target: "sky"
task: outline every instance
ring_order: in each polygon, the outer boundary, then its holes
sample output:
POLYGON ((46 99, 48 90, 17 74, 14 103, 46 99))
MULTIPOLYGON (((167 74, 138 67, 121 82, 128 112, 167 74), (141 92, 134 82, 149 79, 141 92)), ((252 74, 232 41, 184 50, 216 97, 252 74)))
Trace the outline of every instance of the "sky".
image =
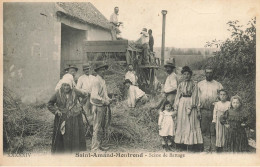
POLYGON ((213 39, 224 40, 231 35, 227 29, 228 27, 226 23, 230 20, 239 20, 242 24, 246 24, 259 10, 260 1, 256 0, 180 0, 112 0, 108 1, 98 0, 89 0, 108 20, 113 12, 115 6, 119 6, 119 20, 124 23, 124 27, 121 29, 123 38, 130 40, 136 40, 140 35, 142 28, 152 29, 155 42, 154 47, 161 47, 162 37, 162 17, 161 10, 167 10, 166 21, 165 43, 166 47, 189 48, 203 48, 207 41, 212 41, 213 39))

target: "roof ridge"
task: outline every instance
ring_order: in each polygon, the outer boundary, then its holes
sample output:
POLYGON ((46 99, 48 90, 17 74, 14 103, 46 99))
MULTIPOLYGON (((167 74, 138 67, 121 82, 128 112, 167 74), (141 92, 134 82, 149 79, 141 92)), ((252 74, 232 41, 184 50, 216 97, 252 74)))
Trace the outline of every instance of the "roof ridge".
POLYGON ((90 24, 101 27, 102 28, 111 30, 111 26, 108 19, 90 2, 56 2, 56 3, 58 7, 58 12, 60 12, 73 18, 84 22, 90 24))

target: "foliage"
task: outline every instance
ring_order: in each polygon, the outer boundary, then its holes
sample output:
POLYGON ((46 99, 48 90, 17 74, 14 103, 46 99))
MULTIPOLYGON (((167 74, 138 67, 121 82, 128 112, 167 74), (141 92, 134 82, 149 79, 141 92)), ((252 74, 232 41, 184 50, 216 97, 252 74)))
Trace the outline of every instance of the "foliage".
POLYGON ((256 98, 255 94, 256 82, 255 78, 256 70, 256 18, 252 18, 245 27, 239 24, 239 21, 230 21, 227 23, 229 27, 228 31, 232 32, 231 33, 231 37, 222 42, 223 41, 214 40, 211 42, 207 42, 206 47, 218 46, 219 51, 215 52, 215 56, 195 65, 200 68, 204 68, 205 66, 210 65, 214 70, 215 77, 222 83, 225 88, 229 90, 231 95, 237 94, 241 96, 243 100, 245 113, 246 111, 249 116, 249 120, 251 127, 255 127, 256 109, 256 98))
POLYGON ((205 49, 201 48, 203 49, 199 48, 176 48, 172 47, 174 48, 169 48, 170 52, 170 55, 204 55, 208 56, 206 55, 211 55, 213 51, 211 50, 213 49, 207 48, 205 49))
POLYGON ((206 47, 217 46, 220 50, 216 52, 214 57, 208 59, 207 64, 212 66, 215 70, 215 74, 219 76, 229 77, 241 75, 255 75, 256 61, 256 18, 254 18, 249 21, 245 30, 243 30, 244 26, 239 25, 239 21, 230 21, 226 24, 230 25, 228 31, 232 32, 231 33, 231 38, 227 39, 223 42, 216 40, 211 41, 213 42, 207 42, 206 47))

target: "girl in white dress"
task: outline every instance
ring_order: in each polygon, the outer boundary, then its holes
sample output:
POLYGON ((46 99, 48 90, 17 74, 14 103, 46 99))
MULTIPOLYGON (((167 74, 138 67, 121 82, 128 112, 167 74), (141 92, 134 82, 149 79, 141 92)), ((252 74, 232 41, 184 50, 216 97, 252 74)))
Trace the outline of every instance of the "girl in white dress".
POLYGON ((167 100, 164 104, 163 110, 160 111, 158 123, 159 129, 159 134, 162 138, 162 144, 163 148, 167 150, 173 148, 173 143, 174 139, 173 139, 175 135, 175 125, 174 121, 177 114, 177 112, 173 111, 173 109, 171 103, 168 101, 167 100))
POLYGON ((220 119, 220 118, 225 112, 225 111, 229 110, 231 105, 230 102, 231 101, 227 101, 228 95, 226 90, 222 89, 223 90, 219 90, 219 97, 220 101, 216 102, 214 108, 213 114, 213 118, 212 123, 215 124, 216 132, 216 148, 217 152, 222 152, 223 146, 224 148, 225 138, 225 126, 221 124, 220 119))

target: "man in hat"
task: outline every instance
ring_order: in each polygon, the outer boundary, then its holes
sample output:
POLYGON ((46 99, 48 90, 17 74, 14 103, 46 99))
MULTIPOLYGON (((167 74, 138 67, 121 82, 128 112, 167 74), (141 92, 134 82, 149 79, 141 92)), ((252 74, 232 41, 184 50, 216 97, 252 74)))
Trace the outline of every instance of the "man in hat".
POLYGON ((76 87, 76 88, 84 94, 86 95, 86 99, 85 99, 83 108, 85 112, 87 117, 91 117, 92 115, 92 114, 91 110, 92 106, 90 102, 90 96, 92 89, 93 84, 96 78, 95 76, 91 75, 90 74, 90 65, 88 62, 87 64, 83 64, 83 70, 84 74, 83 75, 79 77, 76 87))
POLYGON ((140 89, 136 86, 131 84, 133 83, 128 79, 127 78, 124 82, 125 87, 126 85, 127 90, 128 94, 127 92, 127 97, 128 107, 130 108, 134 108, 136 105, 136 103, 141 102, 139 103, 143 104, 148 101, 148 98, 146 94, 140 89))
POLYGON ((105 72, 108 68, 108 65, 103 64, 101 63, 97 63, 94 69, 95 72, 97 73, 96 78, 93 84, 91 94, 90 101, 93 106, 92 107, 92 111, 94 115, 93 126, 92 148, 92 151, 103 151, 109 149, 102 146, 102 139, 104 134, 105 118, 106 113, 108 106, 111 102, 112 101, 108 96, 106 84, 104 78, 105 72))
POLYGON ((142 34, 141 36, 136 42, 141 44, 141 48, 143 49, 143 64, 145 65, 149 64, 149 36, 147 32, 147 29, 145 28, 143 28, 140 34, 142 34))
POLYGON ((128 79, 132 82, 133 85, 137 85, 137 81, 138 77, 137 78, 136 72, 135 72, 132 64, 129 64, 128 67, 128 71, 125 75, 125 80, 128 79))
POLYGON ((65 73, 66 73, 58 83, 56 86, 55 91, 59 90, 62 84, 61 85, 61 80, 63 79, 67 79, 71 80, 72 84, 72 88, 76 86, 76 84, 74 80, 74 78, 78 70, 78 68, 74 65, 69 65, 64 69, 65 73))
POLYGON ((178 82, 177 80, 177 76, 174 71, 175 67, 175 64, 173 60, 168 60, 164 66, 166 71, 168 75, 165 82, 163 92, 165 96, 167 101, 169 101, 172 105, 174 102, 177 91, 178 82))
POLYGON ((213 69, 209 66, 208 65, 205 69, 205 73, 206 79, 199 82, 198 85, 198 90, 199 106, 198 104, 199 117, 201 120, 201 128, 204 140, 204 147, 201 147, 206 151, 214 151, 215 149, 215 133, 214 126, 212 126, 213 113, 214 107, 214 103, 219 100, 218 99, 218 90, 224 89, 223 88, 222 84, 218 82, 213 79, 213 69), (210 143, 209 140, 205 140, 205 136, 210 138, 210 143))
POLYGON ((114 32, 115 30, 116 34, 117 39, 121 39, 122 38, 121 36, 121 32, 119 28, 123 23, 118 21, 119 13, 119 7, 115 7, 114 10, 115 11, 111 14, 110 19, 110 23, 112 23, 113 29, 114 32))

